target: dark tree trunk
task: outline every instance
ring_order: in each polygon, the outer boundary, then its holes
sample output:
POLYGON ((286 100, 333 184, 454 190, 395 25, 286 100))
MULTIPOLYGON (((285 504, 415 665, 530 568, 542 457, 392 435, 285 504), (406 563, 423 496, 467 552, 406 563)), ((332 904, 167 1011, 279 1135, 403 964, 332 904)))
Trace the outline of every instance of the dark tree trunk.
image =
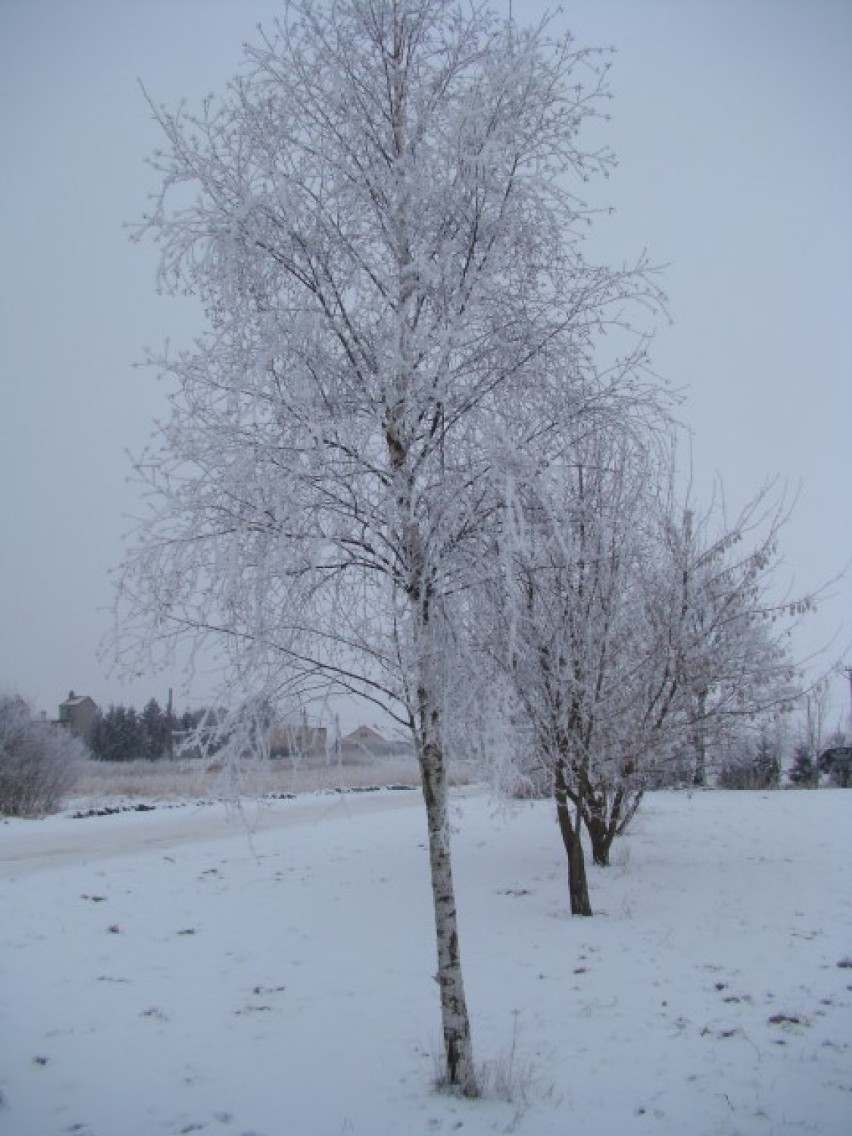
POLYGON ((616 829, 615 825, 608 824, 604 818, 594 815, 588 815, 586 821, 586 827, 589 835, 592 851, 593 861, 596 865, 605 867, 610 865, 610 852, 616 829))
POLYGON ((572 915, 590 916, 593 914, 590 902, 579 818, 573 817, 565 783, 564 770, 561 765, 557 765, 554 776, 554 796, 556 803, 558 824, 568 859, 569 873, 569 890, 572 915))
POLYGON ((705 788, 707 783, 706 760, 706 751, 707 747, 705 721, 707 697, 707 691, 700 691, 697 696, 697 706, 693 731, 694 763, 692 783, 695 788, 705 788))
MULTIPOLYGON (((587 797, 581 814, 589 835, 594 864, 607 868, 610 864, 610 854, 612 845, 616 837, 622 835, 638 809, 644 793, 643 789, 629 789, 621 785, 616 791, 610 804, 605 793, 591 803, 587 797)), ((633 769, 628 768, 625 775, 632 775, 633 769)))
POLYGON ((694 788, 705 788, 707 783, 706 770, 706 761, 705 752, 702 743, 701 747, 696 749, 695 767, 693 771, 692 784, 694 788))

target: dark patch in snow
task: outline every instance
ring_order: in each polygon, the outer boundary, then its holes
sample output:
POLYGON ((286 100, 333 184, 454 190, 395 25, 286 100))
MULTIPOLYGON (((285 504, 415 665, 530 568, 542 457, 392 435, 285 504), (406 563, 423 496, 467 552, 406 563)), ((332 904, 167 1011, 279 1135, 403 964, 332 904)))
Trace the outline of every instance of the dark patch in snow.
POLYGON ((291 800, 301 796, 317 795, 322 796, 338 796, 356 794, 383 792, 401 792, 416 791, 416 786, 401 784, 390 784, 388 785, 372 785, 345 787, 332 787, 302 794, 297 794, 292 792, 270 793, 263 796, 263 800, 291 800))
POLYGON ((153 1019, 164 1022, 169 1020, 167 1015, 157 1007, 150 1007, 150 1008, 141 1012, 140 1016, 153 1019))
POLYGON ((93 817, 109 816, 127 812, 147 812, 156 810, 156 806, 147 804, 141 802, 135 805, 105 806, 98 809, 91 809, 84 811, 78 811, 72 814, 72 819, 87 819, 93 817))
POLYGON ((385 791, 399 792, 416 791, 416 786, 401 784, 392 784, 387 786, 380 785, 360 786, 344 789, 333 790, 330 792, 341 793, 367 793, 385 791))
POLYGON ((803 1016, 796 1014, 789 1014, 780 1012, 769 1017, 768 1021, 770 1024, 783 1025, 803 1025, 807 1024, 807 1019, 803 1016))

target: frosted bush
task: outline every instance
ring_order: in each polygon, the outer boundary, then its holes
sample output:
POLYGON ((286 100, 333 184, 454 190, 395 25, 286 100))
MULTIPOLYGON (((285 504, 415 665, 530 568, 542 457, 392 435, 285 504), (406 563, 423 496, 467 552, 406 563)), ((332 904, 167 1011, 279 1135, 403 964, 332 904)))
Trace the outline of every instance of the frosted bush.
POLYGON ((24 700, 16 696, 0 697, 0 815, 35 817, 57 811, 78 777, 85 753, 84 745, 66 729, 36 718, 24 700))

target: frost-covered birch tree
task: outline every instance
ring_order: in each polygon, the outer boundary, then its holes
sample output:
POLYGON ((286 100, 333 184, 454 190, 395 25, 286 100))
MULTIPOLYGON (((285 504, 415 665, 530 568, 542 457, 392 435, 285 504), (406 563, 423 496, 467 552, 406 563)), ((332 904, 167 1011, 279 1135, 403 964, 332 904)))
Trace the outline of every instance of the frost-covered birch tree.
POLYGON ((446 781, 447 740, 460 723, 447 721, 454 647, 452 602, 481 575, 482 531, 493 515, 494 437, 534 447, 538 428, 525 435, 512 420, 514 406, 546 399, 557 422, 571 404, 573 377, 598 327, 619 315, 622 299, 654 295, 641 263, 618 272, 586 263, 575 235, 590 219, 577 191, 612 163, 608 152, 583 149, 583 123, 602 112, 606 67, 599 55, 550 38, 547 24, 529 30, 499 21, 484 6, 444 0, 292 0, 280 22, 246 51, 244 68, 220 98, 207 98, 197 113, 151 106, 166 143, 154 159, 163 189, 138 232, 160 242, 162 288, 199 297, 208 327, 191 351, 163 354, 158 363, 172 385, 172 414, 137 467, 148 484, 150 508, 125 561, 118 606, 121 650, 163 660, 182 639, 219 644, 233 688, 271 697, 339 691, 371 700, 412 733, 420 767, 427 817, 447 1079, 470 1094, 476 1091, 451 868, 446 781))

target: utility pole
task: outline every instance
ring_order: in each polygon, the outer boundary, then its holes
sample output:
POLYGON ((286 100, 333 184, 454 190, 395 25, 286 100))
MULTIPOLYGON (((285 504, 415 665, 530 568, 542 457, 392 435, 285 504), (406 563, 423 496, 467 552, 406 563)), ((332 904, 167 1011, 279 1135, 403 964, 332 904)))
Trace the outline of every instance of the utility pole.
POLYGON ((173 706, 173 691, 171 687, 168 690, 168 696, 166 717, 167 725, 166 737, 167 749, 167 756, 169 761, 173 761, 174 757, 174 742, 173 735, 174 731, 173 706))

